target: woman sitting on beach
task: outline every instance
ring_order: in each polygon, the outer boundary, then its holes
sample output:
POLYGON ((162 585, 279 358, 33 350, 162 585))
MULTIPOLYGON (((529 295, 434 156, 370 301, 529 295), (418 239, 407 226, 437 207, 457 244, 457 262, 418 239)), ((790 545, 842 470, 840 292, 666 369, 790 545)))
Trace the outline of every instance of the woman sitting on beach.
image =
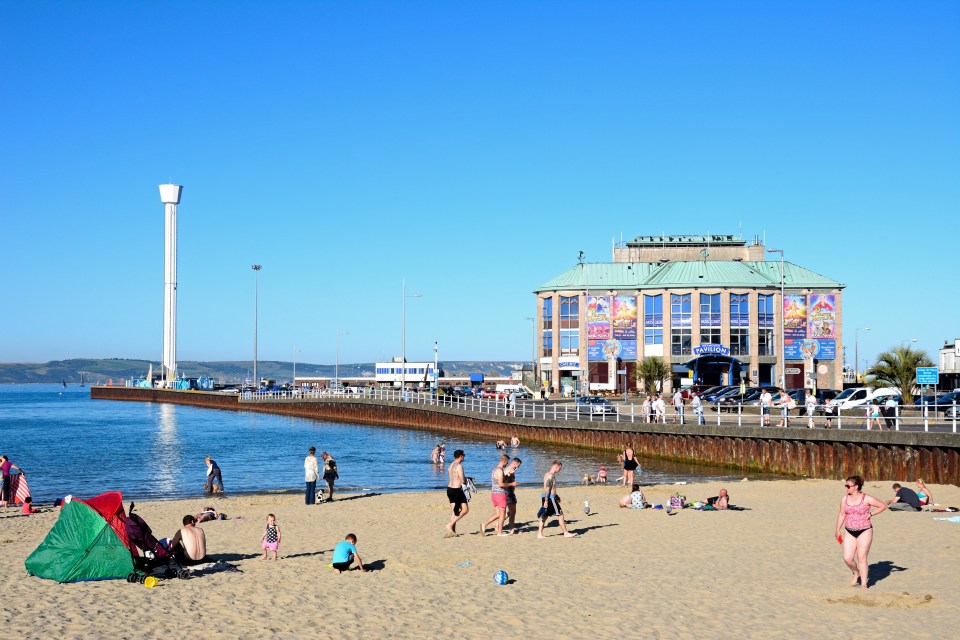
POLYGON ((729 506, 729 495, 727 489, 721 488, 718 496, 711 497, 705 500, 706 504, 713 507, 715 509, 727 509, 729 506))
POLYGON ((629 494, 622 497, 619 502, 620 508, 639 509, 649 508, 649 504, 646 503, 643 495, 639 488, 637 488, 629 494))
POLYGON ((928 506, 933 504, 931 492, 924 483, 922 479, 918 479, 917 482, 918 490, 916 492, 922 506, 928 506))

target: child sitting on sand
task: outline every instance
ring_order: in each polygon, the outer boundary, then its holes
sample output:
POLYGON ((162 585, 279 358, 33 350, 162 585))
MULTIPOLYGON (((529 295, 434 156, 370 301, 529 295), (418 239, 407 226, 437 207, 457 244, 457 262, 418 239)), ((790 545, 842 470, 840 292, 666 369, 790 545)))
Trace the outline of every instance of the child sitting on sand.
POLYGON ((356 547, 357 537, 352 533, 348 533, 344 540, 338 543, 334 548, 331 566, 336 569, 341 573, 349 570, 355 558, 361 572, 367 572, 363 564, 356 547))
POLYGON ((278 549, 281 538, 281 533, 279 528, 276 523, 276 519, 274 514, 269 514, 267 518, 267 524, 263 535, 261 539, 264 552, 263 559, 268 559, 268 550, 273 550, 273 560, 278 560, 278 549))
POLYGON ((23 502, 22 513, 25 515, 29 515, 34 513, 38 513, 40 512, 32 507, 32 496, 26 496, 23 502))
POLYGON ((596 475, 596 484, 606 484, 607 480, 607 472, 604 465, 601 465, 597 474, 596 475))

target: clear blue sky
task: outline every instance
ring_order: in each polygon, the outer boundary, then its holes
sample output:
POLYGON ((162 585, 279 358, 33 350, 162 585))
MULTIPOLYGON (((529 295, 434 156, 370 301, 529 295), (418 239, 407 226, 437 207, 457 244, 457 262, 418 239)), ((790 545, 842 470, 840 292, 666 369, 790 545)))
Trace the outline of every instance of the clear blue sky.
POLYGON ((0 5, 0 219, 0 265, 4 278, 0 361, 41 361, 71 357, 162 357, 163 215, 157 185, 171 180, 185 186, 179 213, 179 360, 252 358, 254 279, 249 265, 260 262, 259 358, 303 361, 331 363, 339 325, 341 362, 368 361, 400 354, 401 280, 422 297, 407 303, 407 358, 429 358, 438 339, 441 359, 529 359, 533 289, 574 264, 581 249, 590 261, 610 261, 612 238, 661 233, 759 233, 794 262, 847 284, 843 316, 851 361, 853 328, 870 326, 860 339, 861 359, 912 337, 933 356, 944 340, 960 337, 960 300, 955 285, 960 165, 960 3, 954 2, 628 2, 140 2, 7 2, 0 5))

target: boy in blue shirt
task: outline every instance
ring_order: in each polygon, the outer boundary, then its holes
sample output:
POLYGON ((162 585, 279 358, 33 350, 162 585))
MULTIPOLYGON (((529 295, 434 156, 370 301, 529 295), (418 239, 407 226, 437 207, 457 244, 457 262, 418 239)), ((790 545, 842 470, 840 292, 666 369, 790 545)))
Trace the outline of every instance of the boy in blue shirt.
POLYGON ((344 540, 338 543, 335 547, 332 559, 332 566, 341 573, 349 570, 355 557, 361 572, 366 572, 356 547, 357 537, 352 533, 348 533, 344 540))

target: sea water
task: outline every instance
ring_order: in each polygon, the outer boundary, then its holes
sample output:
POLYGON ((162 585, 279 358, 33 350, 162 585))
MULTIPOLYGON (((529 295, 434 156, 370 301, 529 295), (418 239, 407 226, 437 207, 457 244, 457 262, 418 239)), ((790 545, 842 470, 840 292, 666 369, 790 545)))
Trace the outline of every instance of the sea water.
MULTIPOLYGON (((238 412, 159 403, 99 400, 90 400, 88 387, 30 383, 26 385, 0 385, 0 452, 24 470, 36 503, 43 503, 70 494, 85 498, 109 490, 120 490, 127 499, 168 499, 201 496, 206 474, 205 456, 209 455, 220 465, 227 494, 304 490, 303 460, 311 446, 330 453, 337 461, 340 476, 336 489, 351 492, 387 492, 441 490, 446 486, 446 469, 430 461, 431 450, 444 437, 448 467, 455 449, 465 450, 465 471, 482 489, 489 486, 491 471, 501 454, 490 440, 455 434, 342 423, 250 412, 238 412)), ((522 486, 538 486, 555 458, 564 462, 560 484, 577 484, 606 464, 611 483, 620 475, 614 453, 524 442, 505 451, 524 460, 517 477, 522 486)), ((640 459, 644 471, 637 481, 644 484, 682 481, 739 479, 746 474, 729 469, 640 459)))

